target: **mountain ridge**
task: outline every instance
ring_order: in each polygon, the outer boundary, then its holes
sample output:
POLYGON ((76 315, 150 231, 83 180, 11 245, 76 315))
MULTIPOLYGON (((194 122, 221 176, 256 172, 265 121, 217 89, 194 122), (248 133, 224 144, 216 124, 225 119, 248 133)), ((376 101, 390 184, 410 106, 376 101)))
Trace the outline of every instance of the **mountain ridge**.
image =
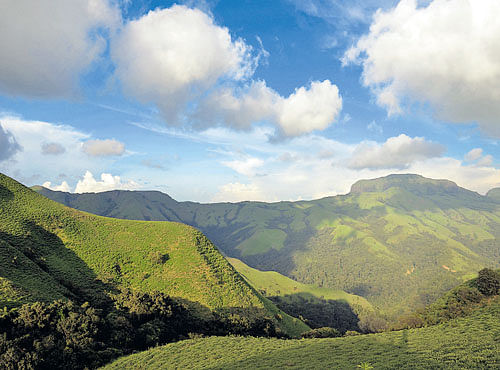
MULTIPOLYGON (((252 267, 261 270, 273 270, 302 283, 341 290, 364 297, 391 317, 430 303, 445 291, 472 277, 481 267, 500 267, 500 201, 460 187, 450 181, 427 179, 417 175, 395 175, 379 179, 363 181, 354 186, 354 193, 308 201, 266 203, 262 202, 212 203, 177 202, 168 196, 163 203, 161 193, 155 193, 155 199, 148 199, 149 194, 129 192, 121 194, 131 197, 130 202, 117 203, 106 210, 106 216, 132 219, 181 221, 202 230, 227 256, 237 258, 252 267)), ((91 202, 69 205, 91 212, 99 211, 91 202)), ((105 204, 107 195, 100 192, 86 198, 105 204)), ((46 196, 51 197, 50 191, 44 190, 46 196)), ((85 199, 82 194, 75 199, 85 199)))

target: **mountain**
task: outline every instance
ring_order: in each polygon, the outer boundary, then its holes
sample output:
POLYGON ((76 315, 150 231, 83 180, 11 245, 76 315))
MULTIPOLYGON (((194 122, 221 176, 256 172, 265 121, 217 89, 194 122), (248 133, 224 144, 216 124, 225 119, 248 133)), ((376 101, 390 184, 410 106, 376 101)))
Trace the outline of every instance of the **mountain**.
POLYGON ((132 221, 101 217, 69 208, 46 198, 4 175, 0 174, 0 307, 10 308, 38 301, 48 302, 59 299, 71 299, 81 303, 86 302, 98 306, 121 288, 127 288, 146 293, 157 291, 165 293, 181 301, 199 315, 205 316, 214 311, 229 311, 248 312, 248 315, 281 316, 277 323, 286 332, 294 336, 308 329, 305 324, 286 315, 258 293, 243 279, 204 235, 192 227, 180 223, 132 221))
POLYGON ((491 198, 495 200, 496 201, 500 201, 500 188, 494 188, 487 192, 486 196, 491 198))
POLYGON ((434 180, 415 175, 393 175, 382 178, 360 181, 353 185, 350 194, 309 201, 267 203, 251 202, 203 204, 191 202, 178 202, 161 192, 117 191, 94 194, 70 194, 38 189, 45 196, 86 211, 112 217, 131 219, 179 221, 199 228, 228 256, 240 259, 251 267, 261 270, 273 270, 302 283, 346 292, 364 297, 385 316, 394 317, 432 302, 449 289, 474 276, 475 272, 486 266, 498 268, 500 264, 500 200, 494 196, 495 192, 486 196, 462 188, 447 180, 434 180))
POLYGON ((476 310, 468 316, 430 327, 375 334, 322 339, 288 340, 269 339, 246 337, 211 337, 178 342, 121 358, 105 367, 105 370, 146 368, 151 369, 181 368, 200 369, 212 368, 223 369, 286 368, 307 369, 311 368, 352 369, 356 368, 375 369, 478 369, 497 368, 500 361, 500 345, 498 341, 498 334, 500 330, 500 300, 497 296, 487 305, 476 310))

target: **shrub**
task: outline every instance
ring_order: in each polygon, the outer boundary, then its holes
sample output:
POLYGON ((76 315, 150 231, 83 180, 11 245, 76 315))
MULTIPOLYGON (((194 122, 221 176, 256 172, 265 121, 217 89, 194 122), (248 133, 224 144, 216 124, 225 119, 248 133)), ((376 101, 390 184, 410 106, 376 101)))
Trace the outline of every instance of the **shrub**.
POLYGON ((154 252, 150 252, 148 256, 150 260, 153 264, 162 264, 166 262, 169 258, 168 254, 159 252, 161 251, 152 251, 154 252))
POLYGON ((340 337, 341 333, 336 329, 329 327, 321 327, 323 328, 313 329, 302 334, 303 339, 304 338, 329 338, 340 337))
POLYGON ((500 290, 500 274, 492 269, 485 268, 479 272, 478 277, 476 281, 476 285, 479 291, 483 294, 487 296, 497 295, 500 290))

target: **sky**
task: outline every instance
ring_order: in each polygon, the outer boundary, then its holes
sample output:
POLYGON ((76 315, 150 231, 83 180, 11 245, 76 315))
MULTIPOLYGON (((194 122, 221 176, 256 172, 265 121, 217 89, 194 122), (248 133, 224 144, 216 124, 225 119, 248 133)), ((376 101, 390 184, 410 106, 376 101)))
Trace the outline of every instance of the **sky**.
POLYGON ((254 200, 269 201, 311 199, 347 193, 356 180, 374 178, 394 173, 414 173, 433 178, 444 178, 482 194, 500 185, 500 2, 496 0, 351 0, 212 0, 168 1, 138 0, 0 0, 0 171, 29 186, 39 184, 55 190, 81 193, 114 190, 160 190, 179 200, 210 202, 254 200))

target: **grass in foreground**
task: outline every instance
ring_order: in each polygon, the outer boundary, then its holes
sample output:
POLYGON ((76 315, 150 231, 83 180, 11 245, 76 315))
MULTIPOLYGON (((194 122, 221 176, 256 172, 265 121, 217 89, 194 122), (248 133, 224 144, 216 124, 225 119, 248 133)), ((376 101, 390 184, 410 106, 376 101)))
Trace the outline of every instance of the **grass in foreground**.
POLYGON ((377 369, 475 369, 498 368, 500 364, 500 300, 497 296, 489 305, 478 310, 469 316, 431 327, 393 332, 331 339, 285 340, 244 337, 211 337, 178 342, 122 358, 105 367, 105 369, 229 369, 286 368, 304 369, 317 368, 354 369, 362 363, 367 363, 377 369))

